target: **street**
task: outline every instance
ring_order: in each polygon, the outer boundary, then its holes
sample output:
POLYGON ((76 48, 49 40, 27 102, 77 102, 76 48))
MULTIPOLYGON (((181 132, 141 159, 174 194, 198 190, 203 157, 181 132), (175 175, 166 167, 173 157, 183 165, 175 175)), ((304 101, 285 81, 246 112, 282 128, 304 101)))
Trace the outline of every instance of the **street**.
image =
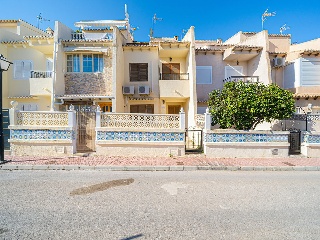
POLYGON ((319 239, 320 233, 320 172, 281 172, 227 171, 139 172, 83 171, 0 171, 0 239, 162 239, 319 239))

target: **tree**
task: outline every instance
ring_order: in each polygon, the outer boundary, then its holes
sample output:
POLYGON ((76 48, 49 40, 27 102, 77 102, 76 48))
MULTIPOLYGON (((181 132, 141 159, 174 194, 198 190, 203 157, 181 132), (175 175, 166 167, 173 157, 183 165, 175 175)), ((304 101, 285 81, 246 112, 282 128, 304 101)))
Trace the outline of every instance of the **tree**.
POLYGON ((253 129, 260 123, 265 121, 270 122, 276 119, 280 120, 292 116, 294 109, 294 102, 293 95, 290 91, 282 89, 278 86, 273 84, 269 85, 265 85, 261 83, 228 82, 224 86, 222 90, 215 90, 209 93, 209 99, 208 104, 212 118, 212 125, 219 124, 221 128, 225 129, 228 128, 234 128, 238 130, 248 130, 253 129))

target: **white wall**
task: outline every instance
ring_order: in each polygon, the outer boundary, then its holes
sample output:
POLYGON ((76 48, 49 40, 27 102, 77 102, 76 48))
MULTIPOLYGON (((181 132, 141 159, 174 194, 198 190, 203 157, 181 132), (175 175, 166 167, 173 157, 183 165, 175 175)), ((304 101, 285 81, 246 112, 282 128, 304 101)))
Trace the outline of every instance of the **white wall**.
POLYGON ((283 85, 285 89, 295 88, 296 80, 298 82, 300 78, 297 69, 299 65, 297 62, 295 62, 293 63, 288 65, 284 67, 284 74, 283 85), (296 74, 297 72, 297 76, 296 74))

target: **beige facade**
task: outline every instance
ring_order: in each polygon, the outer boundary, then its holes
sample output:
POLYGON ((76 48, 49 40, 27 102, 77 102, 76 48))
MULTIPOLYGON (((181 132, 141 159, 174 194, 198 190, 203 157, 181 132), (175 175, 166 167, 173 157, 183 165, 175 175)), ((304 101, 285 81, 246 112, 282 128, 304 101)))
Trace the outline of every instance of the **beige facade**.
POLYGON ((134 113, 177 114, 182 107, 186 113, 187 127, 195 126, 195 114, 204 112, 207 106, 208 94, 215 89, 221 89, 226 81, 258 81, 267 84, 274 83, 295 93, 298 107, 310 112, 307 107, 311 107, 314 114, 320 111, 319 99, 320 93, 320 71, 317 64, 320 51, 319 39, 297 44, 291 44, 291 35, 269 34, 266 30, 259 32, 239 32, 225 41, 219 39, 215 41, 195 40, 194 27, 190 28, 183 39, 174 38, 151 38, 149 42, 139 42, 133 41, 127 14, 125 19, 120 21, 109 20, 101 21, 78 22, 74 25, 81 30, 76 31, 57 21, 53 33, 47 33, 21 20, 0 20, 0 51, 8 59, 14 63, 3 75, 3 100, 4 108, 9 108, 12 100, 18 101, 22 110, 67 110, 71 104, 81 106, 100 106, 103 112, 134 113), (21 71, 29 71, 29 76, 16 72, 22 64, 29 66, 21 71), (306 71, 312 74, 307 76, 306 71))
POLYGON ((21 20, 0 20, 0 52, 8 59, 13 62, 13 66, 10 66, 9 70, 3 74, 3 108, 10 108, 10 101, 18 101, 19 105, 18 108, 28 110, 49 110, 51 102, 50 99, 50 93, 52 89, 52 82, 53 48, 53 36, 21 20))

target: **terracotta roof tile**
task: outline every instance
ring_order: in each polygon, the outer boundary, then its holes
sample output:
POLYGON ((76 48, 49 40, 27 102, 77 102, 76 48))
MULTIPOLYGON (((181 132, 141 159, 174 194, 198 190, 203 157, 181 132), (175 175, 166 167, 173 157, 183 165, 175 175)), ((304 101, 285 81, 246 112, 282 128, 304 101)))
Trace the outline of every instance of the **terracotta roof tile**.
POLYGON ((293 97, 296 98, 316 98, 320 97, 320 93, 309 93, 311 94, 305 93, 297 93, 293 94, 293 97))
POLYGON ((27 44, 28 42, 29 41, 22 40, 19 40, 15 41, 3 41, 0 43, 5 44, 27 44))

